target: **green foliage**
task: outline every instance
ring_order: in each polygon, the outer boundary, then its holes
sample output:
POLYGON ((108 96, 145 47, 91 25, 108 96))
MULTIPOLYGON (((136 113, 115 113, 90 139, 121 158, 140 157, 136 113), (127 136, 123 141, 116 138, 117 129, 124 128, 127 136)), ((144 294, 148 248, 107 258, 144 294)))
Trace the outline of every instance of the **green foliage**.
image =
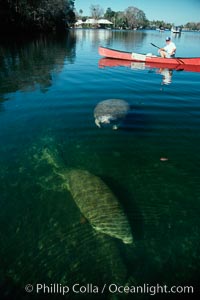
POLYGON ((109 8, 111 7, 107 8, 106 13, 105 12, 104 17, 110 21, 112 21, 113 17, 115 16, 115 12, 111 10, 113 9, 109 8))
POLYGON ((160 28, 171 29, 172 25, 171 23, 167 23, 163 21, 157 20, 152 20, 154 21, 149 21, 149 26, 153 28, 160 28))
POLYGON ((131 29, 139 27, 145 27, 147 23, 147 20, 144 12, 141 10, 135 7, 131 6, 132 7, 128 7, 125 11, 125 15, 127 22, 129 28, 131 29))
POLYGON ((105 18, 113 22, 115 28, 131 29, 140 27, 145 28, 147 25, 148 27, 148 21, 143 11, 135 7, 131 6, 132 7, 129 7, 125 10, 116 12, 114 11, 109 7, 104 15, 105 18))
POLYGON ((12 25, 21 30, 26 29, 30 30, 43 31, 53 30, 58 28, 63 29, 75 21, 75 16, 73 12, 74 6, 74 0, 12 0, 4 0, 0 7, 2 6, 4 10, 2 16, 6 25, 12 27, 12 25))
POLYGON ((195 30, 200 31, 200 22, 196 23, 194 22, 188 22, 184 27, 188 29, 189 30, 195 30))

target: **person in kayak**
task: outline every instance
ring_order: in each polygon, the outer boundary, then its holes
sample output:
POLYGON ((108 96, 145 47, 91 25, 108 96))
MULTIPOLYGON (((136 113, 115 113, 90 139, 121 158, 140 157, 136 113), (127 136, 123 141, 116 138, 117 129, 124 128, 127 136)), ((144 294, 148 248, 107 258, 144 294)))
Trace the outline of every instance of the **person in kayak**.
POLYGON ((166 40, 166 46, 162 48, 161 47, 158 51, 162 58, 171 58, 175 57, 176 49, 176 45, 172 42, 170 37, 167 37, 166 40))

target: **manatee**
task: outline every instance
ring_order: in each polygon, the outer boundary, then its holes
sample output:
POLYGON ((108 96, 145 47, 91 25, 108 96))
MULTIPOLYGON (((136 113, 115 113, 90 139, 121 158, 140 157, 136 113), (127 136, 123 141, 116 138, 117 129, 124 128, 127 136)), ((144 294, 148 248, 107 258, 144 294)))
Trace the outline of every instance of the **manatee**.
POLYGON ((116 238, 121 240, 127 244, 133 243, 133 239, 131 229, 127 217, 122 208, 119 202, 109 187, 104 183, 102 179, 92 174, 86 170, 76 169, 64 169, 59 167, 57 160, 54 155, 49 152, 48 149, 44 149, 43 158, 45 158, 53 167, 57 175, 63 178, 63 184, 70 192, 75 202, 83 215, 89 222, 95 230, 116 238))
POLYGON ((127 218, 119 202, 110 189, 102 180, 102 179, 96 176, 85 170, 75 169, 67 172, 68 188, 71 193, 74 200, 82 213, 92 226, 96 230, 116 238, 121 239, 125 243, 132 243, 133 239, 130 226, 127 218))
POLYGON ((103 125, 107 125, 111 124, 113 128, 113 129, 117 129, 120 124, 127 114, 130 108, 128 103, 126 101, 119 99, 107 99, 109 100, 100 101, 102 102, 98 103, 94 110, 95 125, 96 124, 99 128, 103 125))

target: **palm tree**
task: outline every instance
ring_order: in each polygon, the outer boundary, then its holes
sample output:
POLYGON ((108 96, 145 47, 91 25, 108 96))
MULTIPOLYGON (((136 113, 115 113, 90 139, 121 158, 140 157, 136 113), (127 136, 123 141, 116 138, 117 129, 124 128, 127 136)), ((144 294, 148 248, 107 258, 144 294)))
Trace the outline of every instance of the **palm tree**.
POLYGON ((80 18, 82 19, 83 10, 81 8, 79 11, 80 18))

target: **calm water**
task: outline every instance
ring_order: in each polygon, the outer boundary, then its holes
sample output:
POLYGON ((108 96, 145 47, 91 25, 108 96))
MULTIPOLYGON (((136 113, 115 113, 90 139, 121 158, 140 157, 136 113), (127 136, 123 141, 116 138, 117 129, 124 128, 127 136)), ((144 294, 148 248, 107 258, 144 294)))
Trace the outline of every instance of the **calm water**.
MULTIPOLYGON (((139 31, 129 32, 105 30, 78 30, 69 32, 65 38, 44 37, 29 41, 4 41, 0 48, 0 218, 1 225, 0 240, 0 257, 1 299, 15 299, 44 298, 42 293, 38 296, 34 291, 31 295, 24 292, 25 285, 38 283, 72 285, 76 282, 83 284, 91 283, 101 286, 105 283, 116 283, 120 285, 166 284, 170 286, 188 284, 197 285, 199 278, 200 190, 199 186, 200 150, 200 73, 180 71, 173 71, 170 84, 163 84, 163 76, 158 69, 132 69, 124 66, 99 68, 98 45, 129 51, 157 54, 157 50, 150 43, 162 46, 167 34, 154 31, 139 31), (119 240, 96 232, 84 218, 68 190, 63 187, 63 182, 44 155, 43 149, 47 149, 58 158, 61 169, 84 169, 102 178, 115 194, 124 208, 132 229, 135 245, 125 245, 119 240), (118 131, 107 128, 100 129, 95 125, 93 113, 95 107, 100 101, 112 98, 123 99, 129 103, 131 110, 118 131), (167 158, 166 162, 159 159, 167 158)), ((183 33, 180 37, 173 37, 178 49, 177 56, 199 56, 200 33, 183 33)), ((104 299, 148 299, 149 295, 114 295, 104 292, 104 299)), ((77 298, 82 299, 83 295, 73 293, 67 297, 71 299, 77 298)), ((95 295, 84 294, 87 299, 95 295)))

